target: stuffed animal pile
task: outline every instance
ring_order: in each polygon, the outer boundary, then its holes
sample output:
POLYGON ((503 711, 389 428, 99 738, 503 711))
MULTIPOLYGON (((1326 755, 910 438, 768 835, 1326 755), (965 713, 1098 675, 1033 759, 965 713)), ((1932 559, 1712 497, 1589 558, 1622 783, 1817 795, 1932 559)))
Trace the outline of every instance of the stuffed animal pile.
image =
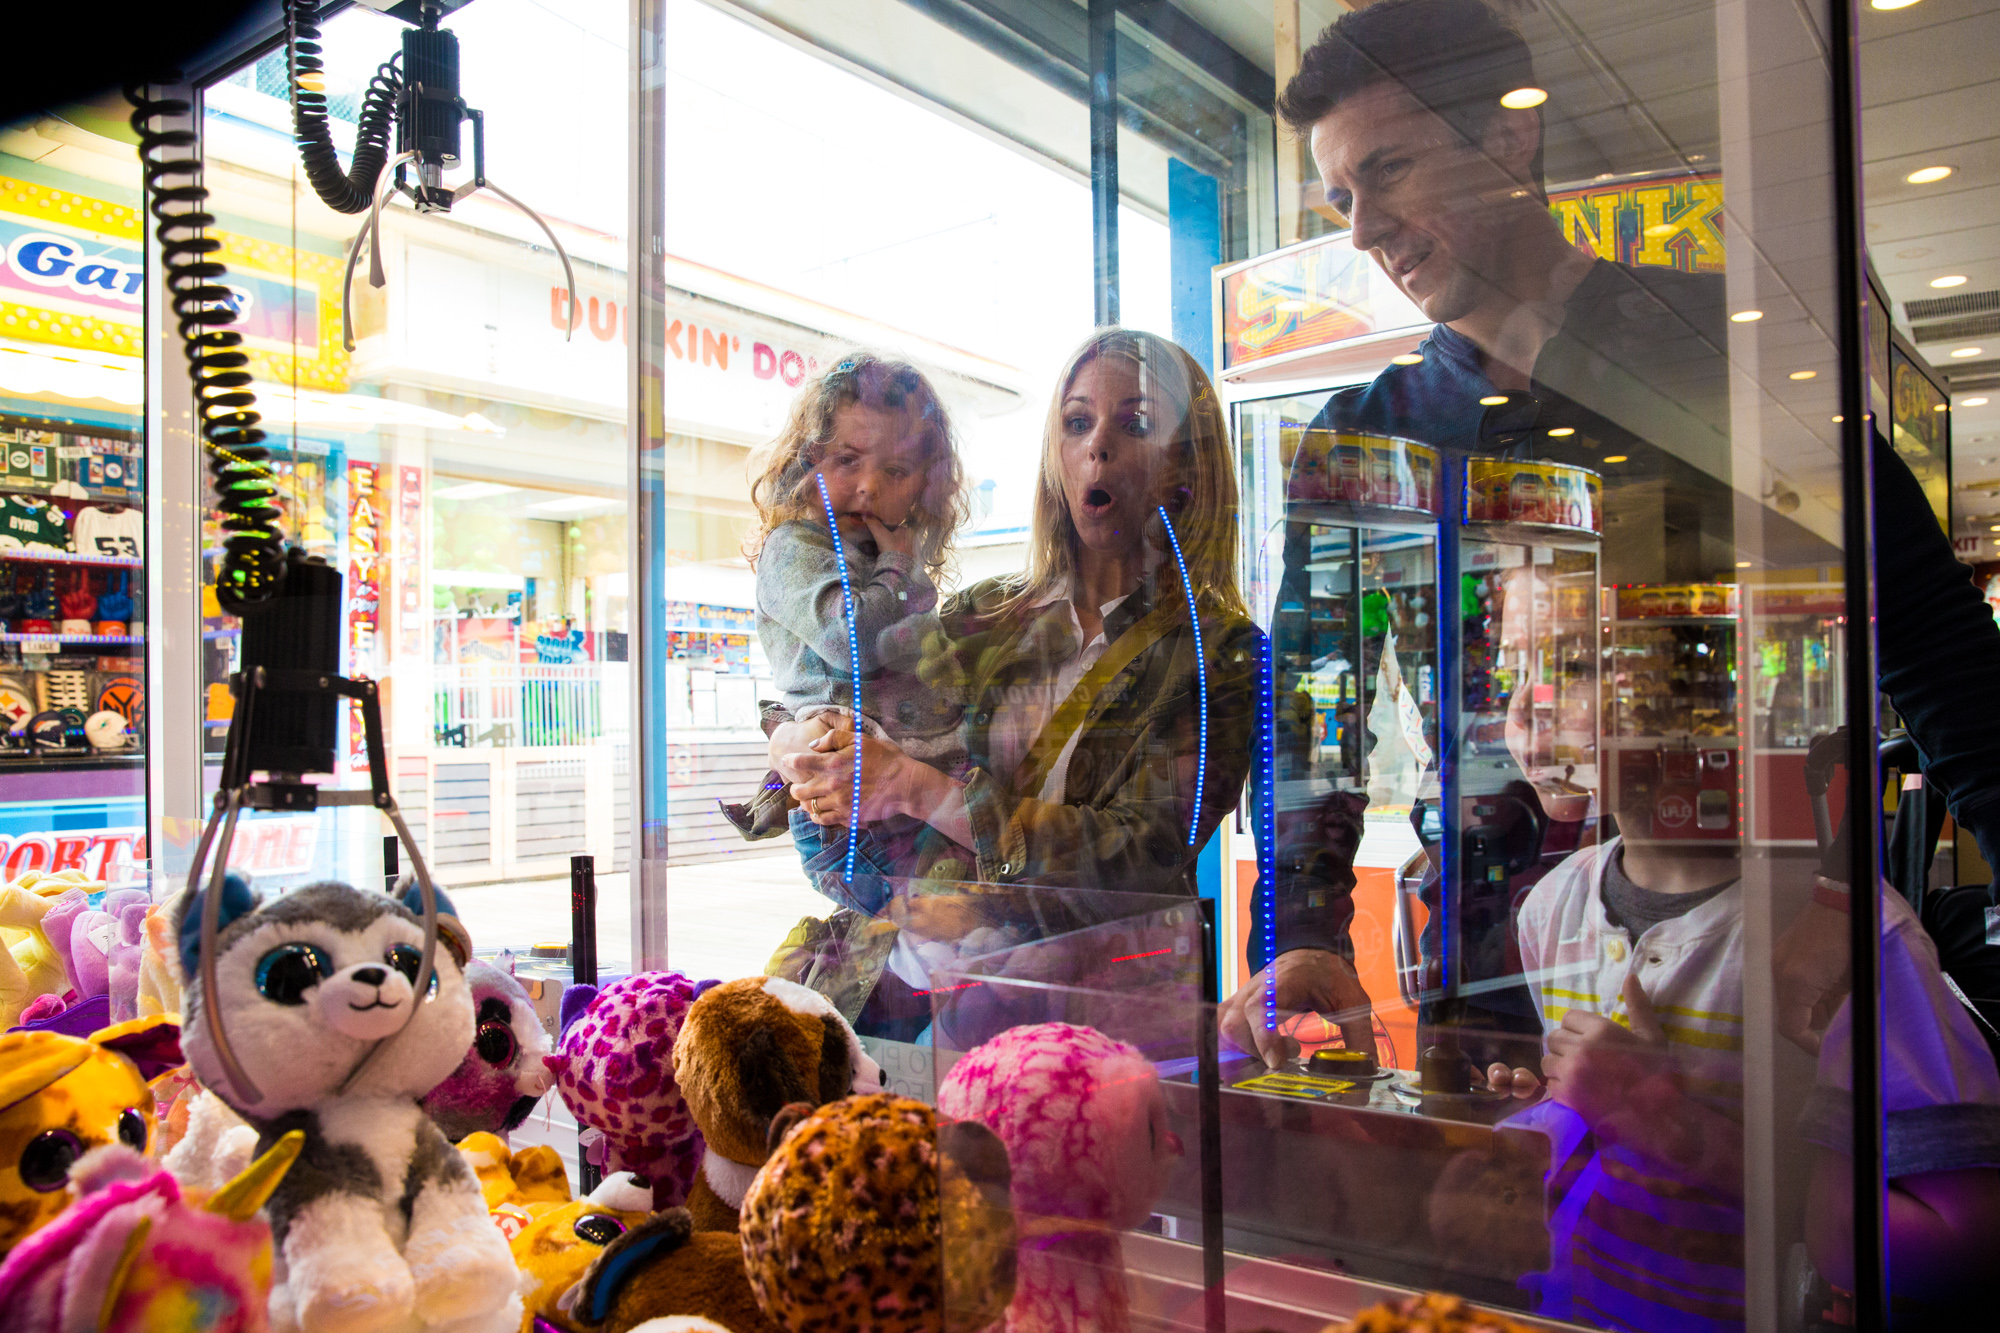
POLYGON ((1004 1325, 1021 1333, 1118 1333, 1131 1326, 1118 1237, 1148 1216, 1181 1155, 1153 1067, 1138 1050, 1087 1028, 1052 1023, 1010 1030, 961 1058, 940 1088, 938 1109, 882 1092, 882 1072, 833 1003, 792 981, 760 976, 715 984, 657 971, 571 992, 553 1045, 518 980, 471 955, 471 940, 444 897, 432 974, 423 986, 420 901, 323 882, 262 901, 233 875, 220 890, 212 992, 200 973, 201 891, 160 906, 65 882, 1 889, 0 1001, 47 1007, 43 1022, 85 1022, 83 1005, 121 989, 158 1014, 75 1035, 51 1026, 0 1035, 0 1311, 27 1333, 824 1333, 978 1333, 1004 1325), (554 1147, 509 1142, 551 1090, 566 1101, 608 1175, 582 1198, 554 1147), (210 1015, 243 1071, 233 1078, 210 1015))

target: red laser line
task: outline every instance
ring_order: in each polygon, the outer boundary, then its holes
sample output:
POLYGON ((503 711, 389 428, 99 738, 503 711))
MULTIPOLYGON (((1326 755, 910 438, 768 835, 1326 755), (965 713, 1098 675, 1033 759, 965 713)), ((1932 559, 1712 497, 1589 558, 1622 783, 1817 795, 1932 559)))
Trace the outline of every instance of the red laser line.
POLYGON ((1110 958, 1110 962, 1128 961, 1172 953, 1171 947, 1167 947, 1147 952, 1110 958))

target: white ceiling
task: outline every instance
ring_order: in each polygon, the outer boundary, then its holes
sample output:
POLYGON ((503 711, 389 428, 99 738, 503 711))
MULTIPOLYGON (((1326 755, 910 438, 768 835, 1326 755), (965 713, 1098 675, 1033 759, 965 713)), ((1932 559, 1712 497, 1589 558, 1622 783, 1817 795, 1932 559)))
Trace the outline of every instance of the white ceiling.
MULTIPOLYGON (((1906 335, 1912 332, 1905 306, 1912 301, 2000 291, 2000 3, 1995 0, 1923 0, 1899 11, 1861 10, 1865 223, 1868 248, 1906 335), (1904 178, 1917 167, 1951 165, 1954 174, 1935 185, 1912 185, 1904 178), (1932 278, 1965 275, 1967 283, 1945 291, 1930 288, 1932 278)), ((2000 381, 2000 333, 1917 344, 1925 359, 1959 381, 1954 386, 1954 479, 1959 513, 1977 517, 1980 532, 2000 500, 1965 488, 2000 481, 2000 382, 1984 388, 1979 381, 2000 381), (1983 348, 1978 357, 1953 359, 1948 353, 1964 345, 1983 348), (1994 404, 1967 408, 1963 399, 1990 395, 1994 404)))

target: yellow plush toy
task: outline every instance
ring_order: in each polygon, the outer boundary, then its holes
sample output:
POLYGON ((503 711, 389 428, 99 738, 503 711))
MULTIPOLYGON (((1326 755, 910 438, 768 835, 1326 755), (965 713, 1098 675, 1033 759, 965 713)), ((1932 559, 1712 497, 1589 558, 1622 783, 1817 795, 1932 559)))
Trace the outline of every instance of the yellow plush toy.
POLYGON ((177 1060, 177 1024, 155 1017, 103 1029, 88 1040, 39 1031, 0 1035, 0 1256, 5 1254, 27 1235, 52 1221, 69 1202, 69 1172, 85 1151, 116 1142, 144 1154, 153 1143, 156 1104, 138 1061, 177 1060))
POLYGON ((480 1182, 482 1193, 495 1222, 507 1237, 517 1268, 523 1273, 524 1314, 521 1333, 533 1333, 537 1319, 575 1333, 583 1328, 557 1306, 563 1295, 579 1282, 607 1244, 647 1219, 646 1210, 618 1210, 616 1202, 644 1200, 649 1193, 631 1186, 623 1173, 614 1177, 591 1199, 573 1200, 561 1156, 546 1144, 513 1151, 497 1135, 478 1131, 459 1142, 458 1149, 480 1182))
POLYGON ((41 921, 52 900, 17 885, 0 886, 0 945, 0 999, 0 1028, 15 1026, 28 1005, 41 994, 59 994, 69 985, 59 955, 41 929, 41 921))

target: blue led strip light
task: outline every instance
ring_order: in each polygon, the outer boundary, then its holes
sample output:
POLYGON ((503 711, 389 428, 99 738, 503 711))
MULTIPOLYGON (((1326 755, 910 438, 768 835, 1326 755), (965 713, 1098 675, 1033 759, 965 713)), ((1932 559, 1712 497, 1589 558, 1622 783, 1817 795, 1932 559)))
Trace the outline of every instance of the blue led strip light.
POLYGON ((1278 1024, 1275 982, 1276 855, 1275 838, 1274 648, 1270 635, 1258 631, 1258 674, 1256 759, 1259 775, 1255 830, 1259 885, 1263 890, 1261 930, 1267 962, 1265 993, 1265 1030, 1274 1031, 1278 1024))
POLYGON ((829 525, 840 575, 844 616, 848 633, 854 732, 853 759, 853 787, 843 877, 843 881, 851 883, 856 862, 862 785, 861 665, 851 582, 836 517, 822 473, 815 473, 816 480, 829 525))
POLYGON ((1207 673, 1195 594, 1183 552, 1173 525, 1163 505, 1158 508, 1180 572, 1182 586, 1188 600, 1197 670, 1198 704, 1198 764, 1195 782, 1194 805, 1187 842, 1191 848, 1196 845, 1201 817, 1207 755, 1209 710, 1207 673))

